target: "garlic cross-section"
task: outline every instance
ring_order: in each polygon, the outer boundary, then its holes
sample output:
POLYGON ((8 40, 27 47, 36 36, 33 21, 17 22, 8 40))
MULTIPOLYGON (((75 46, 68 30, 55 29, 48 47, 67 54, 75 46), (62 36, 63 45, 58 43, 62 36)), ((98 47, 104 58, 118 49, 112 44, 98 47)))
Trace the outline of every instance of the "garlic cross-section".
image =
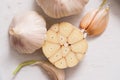
POLYGON ((84 35, 79 29, 75 27, 71 24, 66 22, 62 22, 62 23, 55 24, 49 29, 47 33, 46 40, 42 48, 44 54, 52 64, 56 66, 58 68, 63 69, 68 67, 72 67, 78 64, 81 60, 85 54, 85 53, 87 50, 88 45, 86 39, 84 39, 84 35))

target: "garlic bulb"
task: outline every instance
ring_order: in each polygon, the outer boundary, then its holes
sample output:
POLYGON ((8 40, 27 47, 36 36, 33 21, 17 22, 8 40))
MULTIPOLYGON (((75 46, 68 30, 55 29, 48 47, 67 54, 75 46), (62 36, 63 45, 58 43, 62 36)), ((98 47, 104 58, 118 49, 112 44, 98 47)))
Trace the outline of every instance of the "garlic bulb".
POLYGON ((27 61, 22 63, 17 67, 13 73, 15 75, 24 67, 30 65, 37 65, 41 67, 47 72, 50 77, 51 78, 53 78, 50 80, 65 80, 65 71, 57 68, 51 64, 46 61, 44 61, 38 60, 40 61, 34 60, 29 60, 31 61, 27 61))
POLYGON ((36 0, 38 4, 43 10, 47 15, 53 18, 59 18, 67 16, 74 15, 80 13, 88 1, 89 0, 36 0))
POLYGON ((10 25, 9 32, 10 38, 10 42, 13 47, 20 53, 24 53, 28 54, 32 53, 38 49, 41 48, 41 47, 44 42, 44 41, 46 34, 46 23, 42 16, 40 16, 37 12, 33 11, 29 11, 29 12, 22 14, 16 15, 13 19, 10 25))
POLYGON ((102 8, 106 1, 107 0, 103 0, 103 2, 99 8, 89 12, 84 16, 80 24, 80 28, 85 29, 88 34, 94 36, 100 35, 100 34, 104 32, 104 31, 107 26, 109 19, 109 6, 102 8))

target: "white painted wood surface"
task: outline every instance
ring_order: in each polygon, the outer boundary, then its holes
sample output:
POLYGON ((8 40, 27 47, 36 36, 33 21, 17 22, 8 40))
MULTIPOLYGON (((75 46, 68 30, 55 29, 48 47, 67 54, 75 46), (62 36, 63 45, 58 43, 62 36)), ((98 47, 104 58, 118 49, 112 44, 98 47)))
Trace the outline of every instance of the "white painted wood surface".
MULTIPOLYGON (((83 61, 77 66, 66 70, 66 80, 120 80, 120 0, 109 0, 109 1, 111 4, 110 19, 109 24, 105 32, 100 36, 96 38, 88 38, 89 48, 85 57, 83 61)), ((13 17, 16 13, 20 13, 31 10, 35 10, 39 12, 40 14, 44 16, 47 22, 47 27, 48 27, 54 23, 58 22, 67 21, 77 26, 79 26, 79 23, 82 16, 83 15, 88 11, 93 9, 99 5, 101 1, 102 0, 91 0, 85 8, 82 14, 61 19, 60 20, 52 19, 45 15, 41 9, 37 5, 35 1, 36 0, 0 0, 0 80, 1 80, 2 77, 2 80, 11 80, 13 71, 19 63, 20 63, 27 60, 36 59, 40 59, 41 56, 43 56, 41 51, 39 49, 35 54, 31 55, 22 55, 17 53, 14 49, 10 47, 9 43, 9 39, 8 32, 9 25, 13 17)), ((37 67, 33 66, 30 66, 23 68, 19 74, 20 75, 17 75, 15 80, 49 80, 49 77, 46 77, 46 76, 43 70, 42 70, 37 67)))

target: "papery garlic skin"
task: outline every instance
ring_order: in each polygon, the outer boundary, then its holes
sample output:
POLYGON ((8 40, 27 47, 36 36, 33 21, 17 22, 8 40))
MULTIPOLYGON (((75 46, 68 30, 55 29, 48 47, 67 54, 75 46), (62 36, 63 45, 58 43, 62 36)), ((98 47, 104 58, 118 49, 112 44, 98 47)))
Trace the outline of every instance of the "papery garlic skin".
POLYGON ((9 32, 10 38, 10 42, 13 47, 20 53, 23 53, 30 54, 34 52, 38 49, 41 48, 42 44, 43 45, 45 38, 47 29, 46 31, 46 23, 42 16, 40 16, 37 12, 33 11, 29 11, 29 12, 22 14, 16 15, 13 19, 10 25, 9 32))
POLYGON ((40 66, 45 70, 46 70, 51 79, 52 80, 65 80, 65 71, 57 68, 51 64, 47 62, 43 61, 39 61, 35 64, 40 66))
POLYGON ((89 12, 85 15, 81 21, 80 26, 80 28, 85 29, 88 34, 94 36, 100 35, 100 34, 104 32, 105 28, 106 28, 109 20, 109 7, 108 7, 101 9, 97 9, 89 12))
POLYGON ((38 4, 43 10, 47 15, 53 18, 61 18, 62 17, 74 15, 80 13, 89 0, 36 0, 38 4))

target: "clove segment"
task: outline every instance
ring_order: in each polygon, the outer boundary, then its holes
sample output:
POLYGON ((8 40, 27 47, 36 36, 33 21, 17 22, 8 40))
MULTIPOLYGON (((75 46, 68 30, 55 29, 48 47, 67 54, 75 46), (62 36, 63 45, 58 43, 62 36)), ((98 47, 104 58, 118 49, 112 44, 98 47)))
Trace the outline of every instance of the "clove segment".
POLYGON ((52 80, 65 80, 65 74, 64 70, 61 70, 57 68, 51 64, 46 61, 42 61, 38 60, 40 61, 34 60, 29 60, 31 61, 27 61, 20 64, 13 73, 15 75, 24 67, 30 65, 37 65, 41 67, 47 72, 51 79, 52 80))
MULTIPOLYGON (((103 33, 107 26, 109 19, 109 7, 108 6, 104 8, 103 8, 100 6, 99 8, 89 12, 84 16, 80 24, 80 28, 85 29, 85 30, 89 35, 96 36, 101 34, 102 33, 103 33)), ((105 0, 103 1, 102 5, 104 2, 105 1, 107 0, 105 0)))

